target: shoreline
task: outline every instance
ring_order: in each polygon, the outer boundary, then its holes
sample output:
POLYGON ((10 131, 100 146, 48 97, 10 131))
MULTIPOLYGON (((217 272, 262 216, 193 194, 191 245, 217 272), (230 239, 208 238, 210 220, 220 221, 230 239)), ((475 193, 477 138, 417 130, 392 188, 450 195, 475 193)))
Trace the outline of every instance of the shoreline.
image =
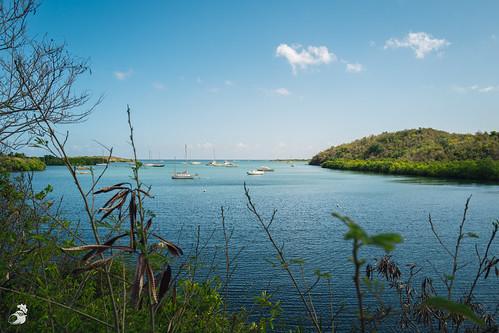
MULTIPOLYGON (((334 159, 322 162, 319 167, 336 170, 343 170, 361 172, 375 174, 410 176, 440 179, 463 180, 495 184, 499 184, 499 161, 489 159, 481 160, 447 161, 417 162, 397 160, 361 160, 334 159)), ((311 163, 309 165, 319 165, 311 163)))

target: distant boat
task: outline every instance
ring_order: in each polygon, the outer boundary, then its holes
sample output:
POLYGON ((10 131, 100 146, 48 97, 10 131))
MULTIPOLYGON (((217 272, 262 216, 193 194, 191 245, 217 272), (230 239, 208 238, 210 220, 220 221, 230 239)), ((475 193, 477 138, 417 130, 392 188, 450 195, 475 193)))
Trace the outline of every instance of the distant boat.
POLYGON ((98 166, 106 166, 109 164, 105 163, 98 163, 94 165, 98 166))
MULTIPOLYGON (((178 180, 185 179, 194 179, 194 176, 190 174, 187 170, 187 169, 181 172, 177 172, 176 169, 176 158, 175 160, 175 169, 173 174, 171 178, 174 179, 178 180)), ((185 145, 185 160, 187 160, 187 145, 185 145)))
POLYGON ((291 167, 295 167, 295 165, 293 164, 291 164, 291 167))
POLYGON ((275 170, 267 166, 262 166, 256 170, 258 170, 259 171, 268 172, 272 172, 275 170))
POLYGON ((226 161, 224 161, 223 165, 226 167, 238 167, 238 165, 232 162, 226 161))
POLYGON ((264 171, 254 170, 250 170, 252 171, 247 171, 247 175, 257 176, 260 175, 264 175, 265 172, 264 171))
POLYGON ((90 170, 90 167, 86 166, 76 166, 76 170, 90 170))
POLYGON ((175 172, 172 176, 171 178, 174 179, 194 179, 194 176, 189 173, 189 172, 185 170, 186 171, 180 172, 175 172))
POLYGON ((90 174, 90 171, 77 171, 78 174, 90 174))
POLYGON ((224 163, 220 163, 214 160, 206 164, 208 166, 220 167, 224 167, 225 165, 224 163))
POLYGON ((166 164, 158 163, 145 163, 144 166, 149 167, 164 167, 165 165, 166 164))
POLYGON ((194 165, 201 165, 202 163, 198 161, 192 161, 191 164, 194 165))
POLYGON ((206 164, 207 166, 220 167, 224 167, 225 165, 224 163, 220 163, 216 161, 215 153, 215 149, 213 147, 213 161, 210 162, 206 164))
MULTIPOLYGON (((145 163, 144 166, 147 167, 163 167, 166 165, 162 163, 145 163)), ((149 150, 149 160, 151 160, 151 150, 149 150)))

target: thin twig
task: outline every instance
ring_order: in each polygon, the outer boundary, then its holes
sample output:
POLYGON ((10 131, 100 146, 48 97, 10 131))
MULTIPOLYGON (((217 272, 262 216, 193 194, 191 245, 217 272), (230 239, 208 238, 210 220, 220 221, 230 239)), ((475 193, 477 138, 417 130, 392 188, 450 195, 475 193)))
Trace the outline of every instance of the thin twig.
POLYGON ((257 219, 262 228, 265 232, 268 238, 275 250, 277 254, 280 261, 281 265, 287 273, 291 280, 293 285, 306 309, 310 317, 317 332, 322 332, 322 330, 317 317, 315 313, 308 303, 305 297, 298 284, 296 279, 290 269, 287 261, 281 247, 278 246, 269 229, 270 226, 274 220, 276 215, 277 210, 274 210, 270 220, 266 224, 258 212, 253 202, 249 193, 249 189, 247 187, 245 182, 244 184, 244 189, 246 198, 248 202, 247 207, 253 214, 257 219))

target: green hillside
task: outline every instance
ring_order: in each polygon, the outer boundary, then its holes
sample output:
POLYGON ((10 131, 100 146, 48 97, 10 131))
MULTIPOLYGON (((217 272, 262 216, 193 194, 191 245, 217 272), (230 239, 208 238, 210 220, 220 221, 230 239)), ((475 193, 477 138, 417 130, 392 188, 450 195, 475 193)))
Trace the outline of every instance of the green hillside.
POLYGON ((457 134, 431 129, 425 129, 419 128, 370 136, 345 144, 335 146, 321 152, 313 157, 310 164, 336 169, 364 171, 383 173, 457 178, 491 180, 499 180, 499 132, 468 134, 457 134))
POLYGON ((499 160, 499 133, 494 131, 490 133, 464 134, 458 134, 432 129, 421 128, 392 132, 385 132, 381 134, 362 138, 353 142, 332 147, 319 153, 312 158, 311 164, 318 165, 329 159, 339 158, 348 159, 400 159, 410 161, 440 161, 473 160, 490 158, 494 160, 499 160))

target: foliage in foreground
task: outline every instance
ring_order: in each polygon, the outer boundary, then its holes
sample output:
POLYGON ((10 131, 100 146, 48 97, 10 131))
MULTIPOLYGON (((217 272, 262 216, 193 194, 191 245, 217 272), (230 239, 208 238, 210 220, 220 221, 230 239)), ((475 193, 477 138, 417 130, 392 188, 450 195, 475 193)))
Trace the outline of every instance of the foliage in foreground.
MULTIPOLYGON (((48 213, 54 203, 45 197, 52 191, 51 186, 38 193, 33 193, 26 179, 11 182, 6 174, 0 174, 0 253, 0 332, 16 329, 7 323, 7 316, 14 311, 16 304, 24 303, 29 305, 28 319, 21 329, 26 332, 101 332, 113 330, 112 317, 112 295, 122 311, 122 331, 133 332, 153 331, 149 318, 149 308, 144 304, 137 307, 129 298, 128 291, 134 274, 133 269, 125 260, 115 259, 109 269, 113 285, 113 296, 106 282, 106 269, 89 270, 61 251, 61 247, 71 247, 81 238, 69 222, 48 213)), ((223 300, 219 291, 221 286, 217 279, 194 281, 187 271, 183 271, 183 277, 176 282, 158 310, 155 331, 188 332, 211 331, 256 332, 267 326, 271 319, 255 323, 248 322, 247 312, 242 311, 229 314, 223 311, 223 300)))
POLYGON ((386 174, 391 174, 421 176, 477 180, 495 181, 499 181, 499 161, 490 159, 478 160, 418 162, 399 160, 359 160, 337 159, 333 159, 320 164, 324 168, 370 172, 386 174))
MULTIPOLYGON (((358 299, 357 321, 352 321, 350 329, 355 332, 376 332, 388 328, 411 332, 432 332, 436 330, 443 332, 497 332, 499 328, 496 322, 498 309, 488 309, 475 298, 475 289, 478 283, 492 276, 499 277, 499 259, 494 255, 492 246, 499 230, 499 220, 493 221, 491 234, 480 243, 475 243, 475 259, 470 261, 470 254, 462 254, 462 244, 467 238, 476 239, 480 237, 475 233, 464 231, 471 196, 466 202, 462 219, 459 225, 459 232, 453 245, 446 244, 438 232, 429 214, 428 221, 432 232, 438 241, 444 253, 449 257, 450 267, 448 271, 435 268, 435 272, 445 288, 446 294, 442 295, 434 285, 434 277, 422 275, 423 268, 416 262, 407 264, 405 269, 393 260, 390 254, 403 239, 401 235, 394 233, 382 233, 370 235, 358 224, 348 217, 334 212, 333 216, 343 222, 348 227, 343 239, 352 242, 353 281, 356 293, 349 297, 358 299), (472 264, 475 270, 472 284, 461 290, 455 290, 456 281, 461 274, 460 269, 472 264), (377 247, 383 249, 386 254, 370 263, 361 257, 362 249, 366 247, 377 247), (374 305, 366 305, 366 297, 374 301, 374 305), (394 293, 398 302, 387 301, 394 293), (467 261, 463 263, 462 255, 467 261)), ((317 332, 330 331, 336 332, 338 317, 345 307, 330 301, 329 318, 319 315, 314 304, 313 290, 320 282, 325 280, 329 288, 330 299, 332 299, 331 274, 315 270, 316 280, 311 284, 304 279, 305 261, 300 258, 288 258, 279 242, 272 233, 271 228, 277 212, 275 209, 267 221, 261 216, 245 185, 248 209, 252 212, 276 253, 281 268, 285 270, 290 279, 290 284, 295 290, 308 314, 308 318, 317 332), (303 280, 298 283, 300 274, 303 280)), ((430 264, 432 259, 427 258, 430 264)))

